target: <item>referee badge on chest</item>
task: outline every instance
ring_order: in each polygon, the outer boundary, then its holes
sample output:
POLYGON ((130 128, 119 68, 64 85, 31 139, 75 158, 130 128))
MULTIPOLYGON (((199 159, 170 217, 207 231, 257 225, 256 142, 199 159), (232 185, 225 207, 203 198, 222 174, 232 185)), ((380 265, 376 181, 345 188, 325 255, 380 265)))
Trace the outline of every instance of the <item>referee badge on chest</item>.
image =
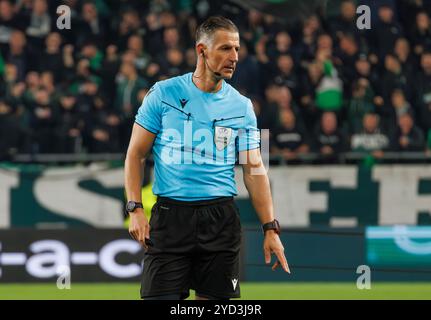
POLYGON ((220 151, 226 148, 228 144, 229 144, 232 137, 232 128, 223 127, 217 126, 215 126, 214 138, 214 142, 216 146, 216 149, 220 151))

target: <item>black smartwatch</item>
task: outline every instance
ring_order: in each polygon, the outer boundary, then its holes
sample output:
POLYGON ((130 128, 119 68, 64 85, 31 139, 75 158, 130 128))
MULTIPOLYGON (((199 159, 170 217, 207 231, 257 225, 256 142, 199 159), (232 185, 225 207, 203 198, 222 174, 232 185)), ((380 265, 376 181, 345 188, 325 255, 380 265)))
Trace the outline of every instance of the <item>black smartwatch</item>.
POLYGON ((265 233, 266 231, 271 230, 273 230, 277 233, 275 234, 280 234, 280 225, 278 221, 279 220, 274 219, 273 221, 266 223, 263 225, 262 226, 262 230, 265 235, 265 233))
POLYGON ((128 201, 126 205, 126 210, 128 213, 136 211, 134 210, 138 208, 143 208, 143 207, 142 203, 133 201, 128 201))

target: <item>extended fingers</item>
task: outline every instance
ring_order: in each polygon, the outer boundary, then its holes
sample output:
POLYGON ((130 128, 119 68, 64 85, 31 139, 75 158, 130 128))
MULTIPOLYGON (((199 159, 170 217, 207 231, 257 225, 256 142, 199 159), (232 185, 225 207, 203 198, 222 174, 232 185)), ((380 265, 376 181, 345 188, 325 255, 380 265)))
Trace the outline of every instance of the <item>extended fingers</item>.
POLYGON ((277 257, 278 260, 274 266, 273 267, 273 271, 279 265, 281 265, 284 271, 290 273, 290 269, 288 265, 287 260, 285 256, 283 251, 281 250, 277 250, 279 251, 275 251, 275 253, 277 257))
POLYGON ((271 262, 271 252, 269 248, 264 248, 265 263, 268 264, 271 262))
POLYGON ((137 241, 143 246, 146 251, 148 248, 147 244, 145 242, 145 234, 146 234, 145 230, 142 230, 145 228, 131 228, 130 230, 129 228, 129 233, 133 239, 137 241))

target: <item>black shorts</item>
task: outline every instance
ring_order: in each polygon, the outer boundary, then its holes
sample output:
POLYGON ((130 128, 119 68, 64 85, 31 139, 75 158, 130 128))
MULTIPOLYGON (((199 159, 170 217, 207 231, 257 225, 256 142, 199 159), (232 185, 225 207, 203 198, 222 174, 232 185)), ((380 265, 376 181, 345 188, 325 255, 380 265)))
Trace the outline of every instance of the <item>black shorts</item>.
POLYGON ((144 257, 141 293, 142 298, 174 294, 179 295, 183 299, 189 296, 189 289, 194 289, 199 296, 223 299, 240 297, 239 276, 239 254, 241 242, 241 228, 238 208, 231 197, 218 198, 213 200, 186 202, 159 197, 157 203, 153 206, 150 222, 150 239, 152 243, 144 257))

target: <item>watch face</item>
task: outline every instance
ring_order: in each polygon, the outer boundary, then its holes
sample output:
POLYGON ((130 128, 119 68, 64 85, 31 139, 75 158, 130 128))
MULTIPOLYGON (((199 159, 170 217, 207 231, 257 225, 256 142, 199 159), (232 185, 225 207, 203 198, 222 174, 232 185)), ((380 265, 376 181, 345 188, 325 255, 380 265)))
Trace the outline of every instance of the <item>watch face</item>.
POLYGON ((133 211, 135 208, 135 202, 131 201, 129 201, 126 206, 126 210, 129 212, 133 211))

